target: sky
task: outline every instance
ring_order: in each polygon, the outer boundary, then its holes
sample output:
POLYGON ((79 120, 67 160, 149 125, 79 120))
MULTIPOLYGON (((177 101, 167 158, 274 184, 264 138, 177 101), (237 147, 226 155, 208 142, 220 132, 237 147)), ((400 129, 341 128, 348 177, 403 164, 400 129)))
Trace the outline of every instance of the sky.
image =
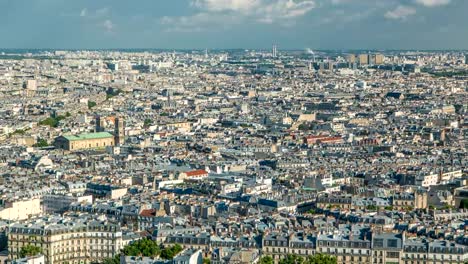
POLYGON ((418 50, 437 49, 457 49, 468 50, 468 0, 0 0, 0 48, 101 49, 128 48, 179 49, 228 49, 233 48, 256 49, 266 49, 275 44, 281 49, 381 49, 414 49, 418 50))

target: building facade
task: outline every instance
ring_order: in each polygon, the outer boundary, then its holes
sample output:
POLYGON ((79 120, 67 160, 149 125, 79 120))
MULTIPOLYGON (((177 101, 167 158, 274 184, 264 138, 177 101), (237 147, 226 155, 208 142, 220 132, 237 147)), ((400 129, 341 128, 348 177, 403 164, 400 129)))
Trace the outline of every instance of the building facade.
POLYGON ((45 263, 53 264, 58 263, 86 263, 97 262, 105 258, 110 258, 115 256, 122 247, 122 233, 119 225, 114 224, 103 221, 85 219, 80 217, 75 219, 60 218, 50 219, 40 219, 24 223, 16 223, 10 226, 8 250, 10 259, 16 259, 20 258, 20 252, 23 247, 27 245, 32 245, 40 247, 45 258, 45 263))
POLYGON ((54 143, 55 147, 71 151, 87 149, 91 149, 104 148, 110 146, 115 146, 115 140, 114 135, 107 132, 97 132, 95 133, 91 133, 75 135, 60 136, 56 138, 54 143))

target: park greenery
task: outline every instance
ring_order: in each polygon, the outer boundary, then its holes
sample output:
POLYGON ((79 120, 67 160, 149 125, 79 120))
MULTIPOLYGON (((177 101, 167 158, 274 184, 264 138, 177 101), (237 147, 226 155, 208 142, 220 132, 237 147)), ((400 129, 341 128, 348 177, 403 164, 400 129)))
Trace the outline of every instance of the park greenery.
POLYGON ((154 122, 150 119, 145 119, 144 122, 144 127, 146 128, 150 127, 153 123, 154 122))
POLYGON ((33 245, 26 245, 22 247, 20 251, 20 257, 24 258, 25 257, 31 256, 35 256, 41 253, 42 253, 42 249, 40 247, 33 245))
POLYGON ((24 135, 28 129, 18 129, 16 130, 9 135, 24 135))
MULTIPOLYGON (((312 255, 305 257, 300 256, 295 254, 288 254, 277 263, 281 264, 334 264, 338 263, 336 257, 324 254, 319 253, 319 254, 312 255)), ((260 259, 260 264, 273 264, 275 263, 272 257, 270 256, 265 256, 260 259)))
POLYGON ((88 101, 88 109, 91 109, 97 105, 96 102, 92 101, 88 101))
POLYGON ((61 120, 65 119, 65 116, 62 116, 61 115, 54 117, 50 117, 43 120, 38 123, 40 125, 48 126, 53 127, 58 127, 59 124, 61 120))
MULTIPOLYGON (((126 246, 122 250, 122 254, 126 256, 154 257, 152 258, 159 257, 163 259, 170 260, 172 259, 183 250, 182 246, 178 244, 171 246, 167 246, 165 247, 150 239, 144 238, 126 246)), ((106 264, 115 264, 120 263, 120 255, 118 255, 113 258, 108 258, 104 259, 101 263, 106 264)))
POLYGON ((37 147, 40 148, 49 146, 48 142, 44 139, 40 138, 36 141, 38 142, 34 144, 33 147, 37 147))
POLYGON ((109 99, 120 94, 121 92, 122 94, 122 90, 120 89, 115 90, 111 89, 113 90, 108 90, 106 93, 106 99, 109 99))

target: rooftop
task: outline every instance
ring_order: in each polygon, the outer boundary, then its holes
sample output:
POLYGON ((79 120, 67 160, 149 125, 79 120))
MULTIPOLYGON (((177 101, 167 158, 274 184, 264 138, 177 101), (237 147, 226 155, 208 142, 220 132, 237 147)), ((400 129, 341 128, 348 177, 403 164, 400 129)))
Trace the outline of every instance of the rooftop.
POLYGON ((110 138, 114 136, 111 133, 107 132, 98 132, 96 133, 85 133, 77 135, 68 135, 64 136, 67 140, 72 141, 86 140, 93 139, 97 139, 110 138))

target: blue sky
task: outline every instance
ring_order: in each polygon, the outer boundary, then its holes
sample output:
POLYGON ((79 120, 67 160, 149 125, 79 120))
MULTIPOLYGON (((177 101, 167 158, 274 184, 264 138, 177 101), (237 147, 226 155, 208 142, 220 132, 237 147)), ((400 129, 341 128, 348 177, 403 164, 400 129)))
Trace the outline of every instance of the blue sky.
POLYGON ((274 43, 284 49, 468 49, 468 0, 0 0, 0 48, 164 48, 173 49, 210 48, 268 48, 274 43))

